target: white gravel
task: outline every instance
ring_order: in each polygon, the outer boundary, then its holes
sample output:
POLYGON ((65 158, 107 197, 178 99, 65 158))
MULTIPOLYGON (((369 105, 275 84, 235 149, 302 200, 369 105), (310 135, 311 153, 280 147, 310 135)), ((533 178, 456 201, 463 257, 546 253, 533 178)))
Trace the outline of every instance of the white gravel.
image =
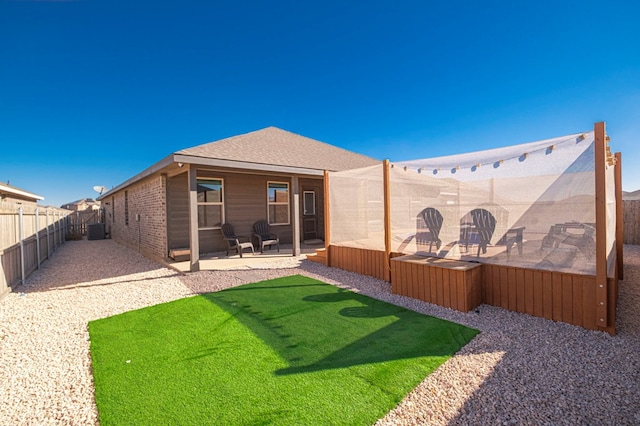
POLYGON ((456 355, 427 378, 378 424, 382 425, 413 424, 453 425, 505 424, 554 425, 595 424, 640 425, 640 246, 625 246, 625 280, 621 282, 618 312, 618 336, 612 336, 484 305, 476 312, 462 313, 390 293, 390 285, 382 281, 292 258, 267 265, 272 268, 230 271, 207 271, 183 275, 161 266, 110 240, 88 241, 69 241, 18 289, 0 301, 0 425, 87 425, 98 424, 94 400, 87 323, 91 320, 191 295, 270 278, 299 273, 341 286, 424 313, 478 328, 482 333, 456 355))

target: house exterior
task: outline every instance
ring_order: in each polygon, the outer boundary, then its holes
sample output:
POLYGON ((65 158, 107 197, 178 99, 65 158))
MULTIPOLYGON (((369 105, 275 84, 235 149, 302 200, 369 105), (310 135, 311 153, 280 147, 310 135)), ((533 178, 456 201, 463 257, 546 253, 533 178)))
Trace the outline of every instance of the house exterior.
POLYGON ((69 210, 75 212, 80 212, 88 210, 100 210, 100 202, 97 201, 91 198, 82 198, 84 199, 77 200, 70 203, 64 204, 61 208, 69 210))
POLYGON ((274 127, 264 129, 177 151, 99 197, 105 212, 106 229, 113 239, 158 260, 167 260, 170 251, 189 248, 192 270, 198 270, 200 254, 225 250, 227 245, 220 232, 221 224, 231 223, 238 235, 251 236, 253 223, 264 218, 270 223, 272 232, 279 234, 281 243, 292 243, 295 254, 299 253, 300 242, 311 239, 324 239, 324 171, 340 171, 380 164, 377 160, 274 127))
POLYGON ((11 202, 35 206, 38 201, 44 200, 44 197, 34 194, 8 184, 4 184, 0 183, 0 201, 11 202))

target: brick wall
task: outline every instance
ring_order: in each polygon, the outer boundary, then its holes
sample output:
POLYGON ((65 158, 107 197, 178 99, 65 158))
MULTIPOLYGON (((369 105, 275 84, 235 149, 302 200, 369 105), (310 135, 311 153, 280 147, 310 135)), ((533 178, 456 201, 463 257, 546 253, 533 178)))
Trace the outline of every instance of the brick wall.
POLYGON ((119 191, 104 201, 111 205, 106 205, 106 215, 107 229, 113 239, 152 258, 163 259, 167 258, 166 225, 166 179, 164 175, 149 177, 128 187, 124 190, 119 191), (128 225, 125 220, 125 197, 128 204, 128 225), (135 218, 139 214, 139 221, 135 218))

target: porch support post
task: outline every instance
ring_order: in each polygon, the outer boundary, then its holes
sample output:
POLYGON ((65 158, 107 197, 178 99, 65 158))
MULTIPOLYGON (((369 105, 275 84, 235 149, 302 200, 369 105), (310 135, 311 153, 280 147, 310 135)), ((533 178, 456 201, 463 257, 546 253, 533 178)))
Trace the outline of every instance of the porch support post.
POLYGON ((604 122, 599 122, 594 124, 595 141, 594 145, 595 153, 595 194, 596 240, 596 310, 596 324, 603 329, 607 328, 608 310, 607 256, 606 241, 607 226, 606 203, 606 185, 605 181, 606 177, 606 144, 605 139, 606 135, 604 122))
POLYGON ((389 160, 384 160, 383 165, 383 190, 384 200, 383 204, 384 208, 384 234, 385 256, 385 261, 383 275, 384 273, 384 281, 391 282, 390 262, 391 254, 391 213, 390 182, 390 165, 389 160))
POLYGON ((293 192, 293 212, 292 223, 293 227, 292 250, 292 256, 300 256, 301 252, 300 243, 300 218, 301 214, 300 210, 299 193, 299 181, 297 176, 293 176, 292 180, 293 192))
POLYGON ((198 221, 197 196, 197 171, 193 164, 189 164, 188 174, 189 180, 189 228, 190 250, 190 272, 196 272, 200 270, 199 261, 199 244, 198 221))
POLYGON ((330 240, 331 231, 330 227, 331 223, 330 210, 330 199, 329 201, 330 194, 329 175, 329 171, 325 169, 324 174, 324 227, 325 249, 325 253, 327 261, 327 266, 331 266, 330 252, 331 238, 330 240))

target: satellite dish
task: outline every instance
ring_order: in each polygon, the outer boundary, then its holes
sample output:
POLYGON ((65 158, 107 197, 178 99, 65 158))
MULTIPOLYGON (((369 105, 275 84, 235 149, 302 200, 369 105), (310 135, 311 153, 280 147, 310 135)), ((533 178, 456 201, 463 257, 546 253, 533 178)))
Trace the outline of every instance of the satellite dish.
POLYGON ((107 188, 105 186, 95 185, 97 186, 93 186, 93 190, 97 192, 101 195, 106 191, 107 191, 107 188))

